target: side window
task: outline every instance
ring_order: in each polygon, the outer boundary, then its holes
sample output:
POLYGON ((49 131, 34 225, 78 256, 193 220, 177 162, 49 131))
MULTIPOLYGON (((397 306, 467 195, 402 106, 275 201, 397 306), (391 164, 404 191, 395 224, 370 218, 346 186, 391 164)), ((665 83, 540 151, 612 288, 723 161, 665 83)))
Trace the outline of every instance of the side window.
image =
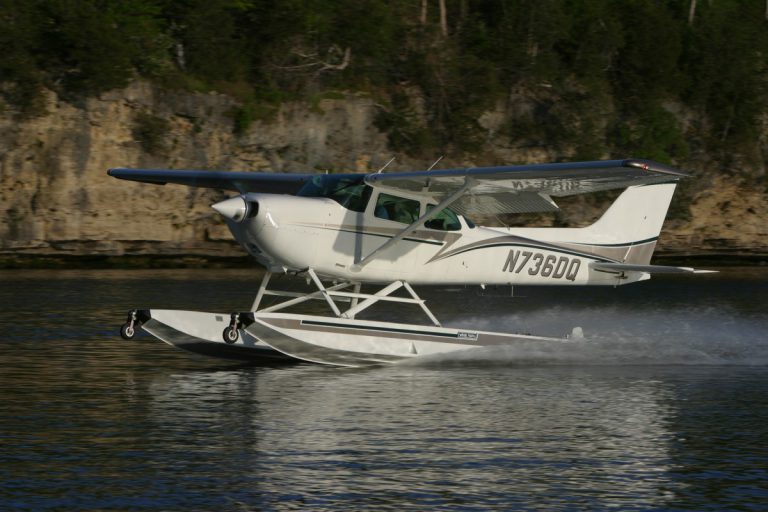
POLYGON ((375 217, 391 220, 402 223, 410 224, 419 218, 420 204, 418 201, 398 197, 383 193, 379 193, 374 212, 375 217))
MULTIPOLYGON (((425 223, 425 227, 432 229, 441 230, 452 231, 461 229, 461 225, 456 214, 452 211, 448 209, 444 209, 425 223)), ((428 205, 428 210, 433 208, 437 205, 428 205)))

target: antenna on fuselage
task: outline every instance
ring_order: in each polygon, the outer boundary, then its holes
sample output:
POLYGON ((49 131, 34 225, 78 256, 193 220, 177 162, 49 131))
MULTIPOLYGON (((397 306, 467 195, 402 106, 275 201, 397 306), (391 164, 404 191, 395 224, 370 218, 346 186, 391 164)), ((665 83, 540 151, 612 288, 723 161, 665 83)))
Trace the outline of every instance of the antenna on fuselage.
POLYGON ((377 171, 377 174, 380 173, 394 161, 396 157, 392 157, 386 164, 377 171))
POLYGON ((427 170, 427 171, 431 171, 444 157, 444 155, 441 155, 427 170))

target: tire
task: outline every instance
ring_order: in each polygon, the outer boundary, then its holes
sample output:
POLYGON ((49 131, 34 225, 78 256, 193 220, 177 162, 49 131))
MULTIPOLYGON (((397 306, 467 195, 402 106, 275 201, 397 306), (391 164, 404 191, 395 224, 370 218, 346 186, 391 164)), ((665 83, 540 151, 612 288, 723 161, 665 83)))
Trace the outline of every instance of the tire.
POLYGON ((236 342, 239 338, 239 334, 237 329, 233 329, 228 327, 223 330, 223 338, 226 344, 232 344, 236 342))
POLYGON ((120 333, 121 337, 126 340, 130 340, 134 338, 136 334, 135 330, 136 329, 127 323, 121 326, 120 333))

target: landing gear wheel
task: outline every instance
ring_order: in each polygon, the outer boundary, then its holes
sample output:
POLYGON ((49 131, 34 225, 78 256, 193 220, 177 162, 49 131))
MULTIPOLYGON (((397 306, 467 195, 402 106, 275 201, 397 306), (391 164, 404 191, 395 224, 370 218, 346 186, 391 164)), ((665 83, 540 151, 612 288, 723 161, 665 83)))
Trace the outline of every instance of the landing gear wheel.
POLYGON ((239 338, 239 334, 238 329, 240 325, 239 313, 232 313, 230 322, 229 326, 224 329, 223 334, 223 338, 226 344, 232 344, 236 342, 239 338))
POLYGON ((226 344, 232 344, 236 342, 239 338, 239 334, 236 328, 228 327, 223 330, 223 338, 226 344))
POLYGON ((138 318, 138 314, 137 310, 131 310, 128 314, 126 321, 126 323, 121 326, 120 333, 121 337, 126 340, 130 340, 134 338, 136 334, 136 327, 142 325, 138 318))
POLYGON ((129 322, 121 326, 120 333, 121 337, 126 340, 130 340, 134 338, 136 333, 134 327, 129 322))

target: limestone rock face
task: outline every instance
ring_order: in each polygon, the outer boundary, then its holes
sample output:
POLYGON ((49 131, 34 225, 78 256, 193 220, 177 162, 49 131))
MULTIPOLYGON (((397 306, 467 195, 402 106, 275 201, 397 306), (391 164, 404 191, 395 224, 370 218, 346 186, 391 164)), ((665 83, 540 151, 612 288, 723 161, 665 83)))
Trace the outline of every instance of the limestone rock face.
MULTIPOLYGON (((223 222, 209 206, 228 195, 220 191, 133 183, 108 177, 105 170, 112 167, 212 169, 288 172, 322 171, 326 169, 362 172, 379 168, 396 154, 387 146, 387 137, 374 126, 378 106, 368 97, 350 94, 341 99, 323 99, 315 104, 285 103, 264 119, 254 121, 244 133, 234 134, 234 117, 240 106, 228 95, 168 91, 144 82, 135 82, 128 87, 74 104, 62 101, 52 92, 46 93, 46 114, 19 122, 9 113, 0 114, 0 254, 87 255, 157 254, 172 255, 241 256, 245 253, 233 242, 223 222), (146 125, 147 119, 157 121, 154 130, 146 125)), ((768 255, 768 203, 765 189, 710 175, 711 184, 692 195, 689 220, 668 222, 658 248, 667 253, 768 255)), ((510 149, 497 132, 507 112, 496 110, 481 115, 477 123, 488 131, 488 141, 473 154, 451 155, 440 166, 462 166, 551 160, 557 156, 540 149, 510 149)), ((399 157, 389 169, 424 169, 432 162, 399 157)))
POLYGON ((725 176, 711 176, 708 186, 695 195, 690 205, 690 220, 686 222, 673 222, 662 236, 663 248, 683 254, 735 255, 768 259, 768 195, 764 186, 749 185, 725 176))
POLYGON ((374 104, 367 98, 350 97, 343 100, 324 100, 314 107, 291 104, 283 105, 271 120, 254 123, 244 136, 233 135, 233 113, 238 107, 231 98, 218 94, 175 93, 161 90, 141 81, 125 89, 86 100, 82 106, 60 101, 55 94, 47 92, 46 114, 16 124, 9 116, 0 117, 0 248, 1 253, 70 254, 162 254, 243 255, 221 220, 209 206, 226 196, 225 192, 176 186, 145 185, 111 178, 105 172, 112 167, 254 170, 280 172, 366 168, 369 161, 386 157, 386 136, 373 128, 374 104), (155 151, 149 153, 138 126, 141 114, 165 120, 165 128, 153 143, 155 151))

